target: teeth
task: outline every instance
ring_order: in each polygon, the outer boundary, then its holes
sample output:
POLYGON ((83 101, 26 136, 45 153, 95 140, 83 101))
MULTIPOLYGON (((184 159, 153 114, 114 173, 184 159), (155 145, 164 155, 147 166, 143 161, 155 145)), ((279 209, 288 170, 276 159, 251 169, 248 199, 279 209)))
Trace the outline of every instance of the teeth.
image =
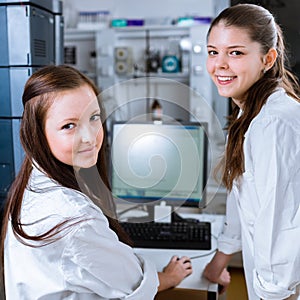
POLYGON ((235 77, 228 77, 230 76, 226 77, 218 76, 218 79, 222 81, 229 81, 233 79, 235 77))

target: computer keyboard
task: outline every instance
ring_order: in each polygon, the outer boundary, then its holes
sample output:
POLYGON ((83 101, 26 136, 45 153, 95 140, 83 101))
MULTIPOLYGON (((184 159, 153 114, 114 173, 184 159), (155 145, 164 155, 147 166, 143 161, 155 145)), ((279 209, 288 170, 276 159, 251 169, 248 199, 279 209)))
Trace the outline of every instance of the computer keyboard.
POLYGON ((120 222, 121 225, 131 238, 135 247, 141 248, 184 249, 211 250, 211 226, 210 222, 193 222, 179 221, 181 222, 164 223, 150 222, 142 223, 120 222))

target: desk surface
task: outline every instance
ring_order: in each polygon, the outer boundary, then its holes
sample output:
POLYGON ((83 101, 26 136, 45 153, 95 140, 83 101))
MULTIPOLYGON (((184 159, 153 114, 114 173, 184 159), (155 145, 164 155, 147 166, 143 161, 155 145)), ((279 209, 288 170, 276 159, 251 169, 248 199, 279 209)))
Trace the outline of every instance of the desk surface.
POLYGON ((158 271, 161 271, 165 265, 169 262, 170 258, 174 255, 182 256, 195 257, 192 261, 193 273, 182 281, 176 288, 199 290, 217 292, 217 284, 212 284, 202 276, 203 271, 206 264, 210 261, 214 254, 216 250, 217 246, 217 237, 221 231, 223 225, 224 219, 224 215, 200 214, 179 214, 183 217, 196 218, 202 221, 207 221, 211 222, 212 227, 212 249, 207 251, 203 250, 188 250, 166 249, 155 249, 135 248, 135 251, 137 254, 150 260, 156 265, 158 271))

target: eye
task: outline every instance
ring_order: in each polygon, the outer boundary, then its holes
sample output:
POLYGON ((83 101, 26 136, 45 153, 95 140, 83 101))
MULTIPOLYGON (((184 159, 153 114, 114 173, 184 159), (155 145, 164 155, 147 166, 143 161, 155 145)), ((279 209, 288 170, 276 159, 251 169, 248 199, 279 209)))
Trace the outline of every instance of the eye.
POLYGON ((69 123, 62 126, 63 131, 64 130, 70 130, 74 128, 75 128, 75 124, 73 123, 69 123))
POLYGON ((244 53, 238 50, 235 50, 231 52, 231 55, 236 56, 240 56, 244 54, 244 53))
POLYGON ((91 116, 90 120, 93 121, 97 121, 101 120, 101 115, 99 114, 95 114, 91 116))
POLYGON ((218 54, 219 53, 215 50, 208 50, 208 55, 210 56, 214 56, 218 54))

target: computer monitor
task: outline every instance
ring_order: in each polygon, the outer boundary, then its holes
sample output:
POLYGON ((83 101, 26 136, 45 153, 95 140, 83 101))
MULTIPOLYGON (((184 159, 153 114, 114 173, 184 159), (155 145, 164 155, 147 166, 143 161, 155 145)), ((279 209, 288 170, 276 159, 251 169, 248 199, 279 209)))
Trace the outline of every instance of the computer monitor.
POLYGON ((189 122, 115 122, 112 123, 111 138, 111 180, 112 192, 117 201, 139 204, 159 204, 163 199, 168 205, 175 206, 205 207, 205 188, 207 180, 207 150, 208 146, 206 133, 207 127, 207 123, 189 122))

